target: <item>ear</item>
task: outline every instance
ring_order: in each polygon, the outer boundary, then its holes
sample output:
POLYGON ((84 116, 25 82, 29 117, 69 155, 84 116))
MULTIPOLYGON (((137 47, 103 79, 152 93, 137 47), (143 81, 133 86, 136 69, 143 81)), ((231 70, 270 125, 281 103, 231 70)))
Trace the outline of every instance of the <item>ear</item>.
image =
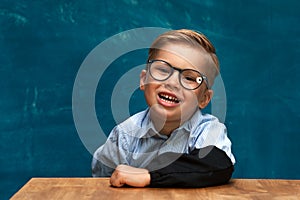
POLYGON ((141 90, 145 90, 146 79, 146 75, 147 71, 146 70, 142 70, 140 74, 140 88, 141 90))
POLYGON ((211 100, 213 96, 213 90, 208 89, 204 92, 203 96, 199 99, 199 104, 198 104, 201 109, 203 109, 208 105, 211 100))

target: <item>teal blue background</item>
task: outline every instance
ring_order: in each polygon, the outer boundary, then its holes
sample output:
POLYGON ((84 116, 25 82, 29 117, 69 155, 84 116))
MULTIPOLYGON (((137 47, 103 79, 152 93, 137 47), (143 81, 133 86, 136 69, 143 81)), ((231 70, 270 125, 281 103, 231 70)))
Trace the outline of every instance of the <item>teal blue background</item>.
MULTIPOLYGON (((60 0, 50 1, 0 0, 0 84, 1 88, 0 109, 0 199, 7 199, 32 177, 91 177, 90 168, 91 156, 82 143, 77 133, 72 116, 72 91, 76 74, 82 62, 91 50, 104 40, 125 30, 142 27, 158 27, 174 29, 185 28, 195 29, 206 34, 215 45, 221 64, 221 73, 226 88, 227 108, 226 124, 233 144, 232 148, 237 160, 234 178, 275 178, 300 179, 300 161, 299 157, 300 125, 300 92, 299 88, 300 56, 300 2, 296 0, 282 0, 265 1, 261 0, 245 1, 232 0, 226 1, 211 0, 199 1, 194 0, 154 1, 125 0, 121 1, 105 0, 74 1, 60 0)), ((146 59, 146 50, 138 50, 122 56, 113 63, 100 81, 96 101, 98 120, 107 135, 115 123, 110 108, 112 90, 119 77, 134 66, 142 64, 146 59)), ((129 105, 131 114, 146 107, 141 91, 136 91, 132 97, 129 105)))

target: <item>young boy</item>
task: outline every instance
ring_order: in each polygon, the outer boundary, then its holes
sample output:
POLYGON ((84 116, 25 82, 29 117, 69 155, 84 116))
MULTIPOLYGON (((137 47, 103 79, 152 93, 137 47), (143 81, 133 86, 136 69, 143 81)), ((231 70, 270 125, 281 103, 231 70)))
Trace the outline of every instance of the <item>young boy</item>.
POLYGON ((140 73, 140 89, 144 91, 144 96, 149 107, 144 111, 134 115, 114 128, 110 134, 105 144, 100 147, 94 154, 92 165, 92 172, 94 177, 110 177, 111 186, 119 187, 126 185, 137 187, 201 187, 224 184, 229 181, 233 172, 235 160, 231 150, 231 143, 227 136, 226 127, 215 117, 201 112, 209 103, 213 94, 212 87, 215 78, 219 72, 219 63, 213 46, 204 35, 190 30, 182 29, 167 32, 158 37, 150 47, 146 69, 140 73))

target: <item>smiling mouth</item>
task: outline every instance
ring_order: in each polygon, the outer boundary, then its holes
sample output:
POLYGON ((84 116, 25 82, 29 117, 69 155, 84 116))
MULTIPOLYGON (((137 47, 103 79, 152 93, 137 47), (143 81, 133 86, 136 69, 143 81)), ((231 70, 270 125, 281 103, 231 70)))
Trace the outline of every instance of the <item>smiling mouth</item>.
POLYGON ((161 93, 157 95, 159 96, 159 98, 164 101, 168 103, 176 104, 180 103, 180 100, 177 98, 173 96, 167 94, 161 93))

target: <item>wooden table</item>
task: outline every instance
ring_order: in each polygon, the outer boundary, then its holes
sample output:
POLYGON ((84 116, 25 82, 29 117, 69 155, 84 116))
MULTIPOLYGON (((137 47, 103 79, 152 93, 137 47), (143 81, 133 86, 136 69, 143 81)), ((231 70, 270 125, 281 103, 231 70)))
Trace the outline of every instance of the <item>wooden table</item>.
POLYGON ((228 185, 203 188, 192 188, 188 189, 178 188, 133 188, 129 187, 121 188, 115 188, 110 186, 108 178, 32 178, 29 182, 20 189, 12 198, 12 200, 23 199, 21 200, 32 199, 69 199, 73 200, 96 199, 104 199, 108 200, 115 199, 124 199, 128 200, 141 199, 157 200, 164 199, 170 200, 179 199, 181 200, 186 199, 211 199, 215 200, 220 199, 236 199, 240 200, 247 199, 292 199, 290 200, 300 199, 300 180, 255 179, 232 179, 228 185))

